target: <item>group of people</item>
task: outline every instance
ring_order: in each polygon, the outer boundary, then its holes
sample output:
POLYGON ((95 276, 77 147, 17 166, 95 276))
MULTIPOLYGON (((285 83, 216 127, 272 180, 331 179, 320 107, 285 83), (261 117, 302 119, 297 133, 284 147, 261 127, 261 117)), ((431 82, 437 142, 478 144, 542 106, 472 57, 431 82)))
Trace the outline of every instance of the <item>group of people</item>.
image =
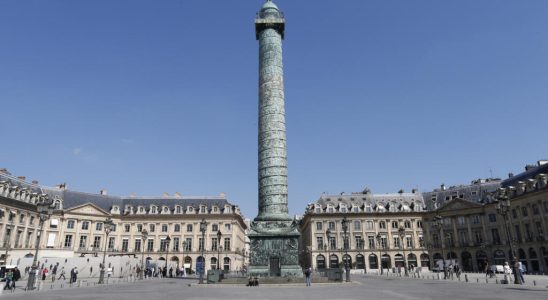
MULTIPOLYGON (((173 278, 174 273, 173 275, 175 269, 175 276, 178 277, 182 276, 186 276, 186 272, 184 268, 176 268, 170 267, 168 270, 167 267, 148 267, 144 270, 144 274, 145 278, 152 277, 168 278, 173 278)), ((140 267, 137 267, 135 270, 138 277, 140 275, 141 271, 142 271, 140 267)))
POLYGON ((4 290, 9 289, 13 291, 15 288, 15 282, 21 278, 21 275, 19 270, 16 266, 13 270, 11 269, 6 270, 8 271, 3 271, 0 273, 0 277, 4 277, 6 278, 6 282, 4 288, 4 290))
MULTIPOLYGON (((504 263, 502 272, 511 280, 514 279, 511 277, 516 276, 519 283, 520 284, 524 284, 525 282, 524 278, 525 268, 521 261, 517 260, 517 258, 514 258, 515 261, 514 266, 515 271, 516 269, 516 274, 512 274, 514 273, 511 266, 510 265, 508 261, 504 263)), ((492 266, 486 265, 486 271, 485 269, 486 277, 488 276, 491 278, 496 277, 496 272, 498 271, 495 266, 492 266)))

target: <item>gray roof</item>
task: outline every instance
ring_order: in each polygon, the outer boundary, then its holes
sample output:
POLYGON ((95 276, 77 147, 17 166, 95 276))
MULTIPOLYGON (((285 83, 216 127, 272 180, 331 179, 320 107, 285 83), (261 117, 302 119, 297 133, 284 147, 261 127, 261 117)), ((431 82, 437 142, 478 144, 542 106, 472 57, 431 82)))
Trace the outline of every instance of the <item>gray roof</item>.
POLYGON ((534 179, 536 175, 543 174, 547 174, 548 176, 548 163, 546 163, 546 159, 538 162, 539 163, 535 166, 528 166, 526 167, 526 171, 511 177, 503 181, 502 184, 503 187, 514 186, 519 182, 517 181, 525 181, 529 179, 534 179))
POLYGON ((501 180, 497 178, 491 179, 480 179, 473 181, 468 185, 461 185, 444 188, 436 189, 430 192, 424 192, 423 197, 428 210, 434 210, 440 207, 446 202, 457 198, 476 203, 487 203, 491 201, 491 193, 497 190, 501 184, 501 180))
POLYGON ((366 205, 370 205, 375 210, 378 206, 382 206, 388 210, 388 207, 395 204, 398 212, 402 205, 406 205, 412 208, 414 205, 419 205, 424 209, 424 201, 421 193, 416 192, 410 193, 405 193, 373 194, 368 190, 361 193, 344 194, 336 195, 330 195, 324 194, 313 204, 309 205, 309 209, 316 204, 323 205, 321 206, 325 209, 329 204, 337 208, 342 204, 349 208, 356 206, 363 210, 366 205))

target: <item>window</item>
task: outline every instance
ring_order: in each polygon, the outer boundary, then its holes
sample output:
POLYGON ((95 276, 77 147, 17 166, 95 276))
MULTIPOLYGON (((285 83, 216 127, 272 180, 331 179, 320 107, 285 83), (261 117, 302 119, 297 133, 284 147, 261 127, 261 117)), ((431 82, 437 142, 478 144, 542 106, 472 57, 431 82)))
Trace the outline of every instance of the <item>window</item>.
POLYGON ((186 238, 184 247, 184 251, 191 251, 192 247, 192 238, 186 238))
POLYGON ((148 239, 147 242, 147 251, 154 251, 154 240, 152 239, 148 239))
POLYGON ((329 222, 328 225, 329 230, 335 230, 335 222, 329 222))
POLYGON ((334 208, 330 206, 328 208, 328 213, 334 213, 334 208))
POLYGON ((108 249, 113 250, 115 245, 115 237, 109 237, 108 248, 108 249))
POLYGON ((323 227, 323 223, 321 222, 316 222, 316 230, 320 230, 318 231, 324 230, 322 229, 323 227))
POLYGON ((225 227, 225 231, 231 231, 231 224, 225 224, 224 227, 225 227))
POLYGON ((517 211, 516 209, 512 209, 511 212, 512 210, 512 215, 513 219, 517 219, 518 218, 517 211))
POLYGON ((386 236, 382 236, 381 239, 381 248, 383 249, 387 249, 388 247, 388 243, 387 238, 386 236))
POLYGON ((226 251, 230 251, 231 247, 231 243, 230 238, 224 238, 224 250, 226 251))
POLYGON ((421 234, 418 238, 419 242, 419 247, 423 248, 425 247, 424 238, 421 234))
POLYGON ((364 249, 363 241, 361 236, 357 235, 356 237, 355 235, 355 241, 356 249, 364 249))
POLYGON ((501 243, 499 233, 497 228, 492 228, 491 231, 492 236, 492 240, 494 244, 499 244, 501 243))
POLYGON ((29 225, 33 225, 35 218, 36 217, 32 216, 30 218, 29 225))
POLYGON ((369 249, 373 249, 377 248, 375 246, 375 237, 373 236, 368 236, 368 243, 369 249))
POLYGON ((530 224, 524 224, 525 228, 526 236, 529 241, 531 241, 533 239, 532 232, 530 228, 530 224))
POLYGON ((165 252, 167 249, 167 240, 164 238, 160 240, 160 250, 161 252, 165 252))
POLYGON ((83 220, 81 229, 84 230, 88 230, 89 228, 89 221, 84 221, 83 220))
POLYGON ((175 224, 174 227, 174 232, 180 232, 181 228, 180 229, 180 224, 175 224))
POLYGON ((139 207, 139 213, 144 213, 144 207, 139 207))
POLYGON ((396 236, 397 237, 393 237, 394 244, 393 244, 395 248, 399 248, 401 247, 400 244, 400 238, 396 236))
POLYGON ((445 217, 447 218, 443 218, 443 222, 445 226, 451 226, 451 218, 449 217, 445 217))
POLYGON ((386 229, 386 223, 384 221, 380 221, 382 222, 379 222, 379 228, 382 229, 386 229))
POLYGON ((544 201, 546 202, 543 202, 544 208, 544 210, 547 214, 548 212, 548 201, 544 201))
POLYGON ((168 232, 168 225, 166 224, 162 224, 161 227, 161 231, 164 232, 168 232))
POLYGON ((354 230, 361 230, 361 221, 357 220, 355 220, 354 223, 354 230))
POLYGON ((460 227, 461 226, 465 225, 465 220, 464 216, 458 216, 457 219, 457 223, 460 227))
POLYGON ((412 237, 408 236, 407 235, 405 239, 406 241, 406 247, 409 248, 413 248, 413 246, 412 237))
POLYGON ((422 228, 423 224, 422 225, 422 221, 417 221, 417 228, 422 228))
POLYGON ((73 245, 72 244, 73 235, 67 235, 65 237, 64 246, 65 248, 69 248, 73 245))
POLYGON ((124 231, 126 232, 130 232, 130 224, 124 224, 124 231))
POLYGON ((218 224, 212 224, 212 231, 215 232, 219 231, 218 224))
POLYGON ((480 224, 480 216, 478 215, 474 215, 470 217, 472 218, 472 224, 480 224))
POLYGON ((372 209, 371 204, 366 204, 365 209, 366 212, 372 212, 372 209))
POLYGON ((329 237, 329 246, 331 250, 336 250, 337 248, 336 238, 334 237, 329 237))
POLYGON ((97 224, 96 222, 96 229, 94 230, 98 231, 101 231, 102 229, 103 223, 98 222, 97 224))
POLYGON ((373 230, 373 222, 371 221, 366 221, 366 229, 369 230, 373 230))
POLYGON ((411 227, 411 222, 409 221, 405 221, 404 223, 404 227, 408 229, 412 228, 411 227))
POLYGON ((515 225, 515 230, 517 241, 520 242, 522 241, 521 235, 521 231, 519 225, 515 225))
POLYGON ((164 207, 163 210, 164 213, 168 213, 169 212, 169 208, 168 207, 164 207))
POLYGON ((350 242, 348 237, 343 237, 343 249, 350 249, 350 242))
POLYGON ((352 208, 352 210, 354 213, 358 213, 359 211, 359 207, 355 206, 352 208))
POLYGON ((101 237, 99 236, 95 236, 94 239, 92 246, 94 248, 100 248, 101 237))
POLYGON ((211 251, 217 251, 218 243, 218 242, 217 238, 212 238, 211 241, 211 251))
POLYGON ((477 245, 481 245, 479 244, 483 243, 483 237, 481 232, 479 231, 474 231, 474 238, 477 245))
POLYGON ((128 246, 129 240, 127 239, 123 239, 122 242, 122 250, 123 252, 127 252, 128 250, 128 246))
POLYGON ((179 239, 180 238, 177 237, 173 238, 173 247, 172 247, 175 252, 179 251, 179 239))
POLYGON ((540 210, 537 204, 534 204, 532 205, 533 215, 537 215, 540 214, 540 210))
POLYGON ((152 214, 156 214, 157 212, 157 208, 154 206, 151 207, 151 212, 152 214))
POLYGON ((541 222, 539 221, 538 220, 535 224, 537 231, 537 232, 539 236, 543 236, 544 235, 543 231, 543 227, 541 222))
POLYGON ((149 224, 149 232, 155 232, 155 224, 149 224))
POLYGON ((394 229, 398 228, 398 222, 396 221, 392 221, 391 225, 392 223, 392 228, 394 229))
POLYGON ((143 229, 143 225, 141 224, 137 224, 137 232, 142 232, 143 229))
POLYGON ((496 222, 496 215, 492 213, 488 215, 489 219, 489 222, 494 223, 496 222))
POLYGON ((80 236, 79 247, 80 248, 85 248, 87 244, 87 236, 80 236))
POLYGON ((193 230, 193 225, 191 224, 187 224, 187 232, 192 232, 193 230))
POLYGON ((140 252, 141 250, 141 239, 136 239, 135 242, 135 252, 140 252))
POLYGON ((528 211, 526 207, 524 206, 522 207, 521 208, 522 216, 524 217, 528 216, 528 211))
POLYGON ((317 206, 316 208, 315 206, 315 213, 321 213, 322 212, 321 207, 317 206))
POLYGON ((432 234, 432 238, 434 246, 434 247, 439 248, 441 246, 440 241, 439 235, 437 234, 432 234))
POLYGON ((175 211, 178 215, 179 214, 181 213, 181 207, 180 206, 176 206, 175 211))
POLYGON ((316 237, 316 241, 317 249, 320 250, 324 250, 323 247, 324 249, 323 242, 323 237, 316 237))
POLYGON ((217 213, 218 211, 218 207, 217 206, 213 206, 213 209, 212 209, 214 213, 217 213))
MULTIPOLYGON (((75 221, 73 220, 68 220, 67 225, 67 229, 74 229, 75 225, 75 221)), ((31 219, 32 221, 32 216, 31 219)))
POLYGON ((466 246, 467 244, 467 238, 468 236, 467 231, 463 230, 462 230, 460 231, 459 232, 459 238, 461 245, 462 246, 466 246))
POLYGON ((205 214, 206 212, 206 207, 205 206, 201 206, 200 208, 200 212, 201 214, 205 214))
POLYGON ((199 238, 198 245, 198 251, 200 251, 204 250, 204 240, 201 238, 199 238))
POLYGON ((340 208, 340 212, 342 213, 346 213, 347 212, 347 208, 345 206, 341 206, 340 208))

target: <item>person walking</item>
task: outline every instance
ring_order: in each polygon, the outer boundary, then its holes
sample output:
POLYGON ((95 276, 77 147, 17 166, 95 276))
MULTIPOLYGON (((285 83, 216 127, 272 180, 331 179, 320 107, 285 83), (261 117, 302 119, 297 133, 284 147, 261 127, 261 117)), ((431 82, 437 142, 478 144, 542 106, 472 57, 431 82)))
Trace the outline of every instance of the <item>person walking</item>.
POLYGON ((12 285, 13 277, 13 273, 11 269, 6 273, 5 279, 6 277, 6 283, 4 287, 4 290, 9 289, 11 289, 12 285))
POLYGON ((62 279, 60 278, 63 277, 63 280, 66 280, 65 274, 65 270, 64 267, 62 267, 60 273, 60 274, 57 280, 58 280, 62 279))
POLYGON ((45 280, 49 272, 46 266, 42 271, 42 280, 45 280))
POLYGON ((311 274, 312 272, 310 267, 306 269, 305 269, 304 273, 306 281, 306 287, 311 286, 311 274))
POLYGON ((52 272, 52 282, 54 282, 55 281, 58 268, 58 264, 57 263, 54 267, 53 265, 52 272))
POLYGON ((524 271, 524 267, 521 261, 517 260, 517 258, 513 258, 516 260, 515 268, 518 274, 514 275, 519 277, 520 284, 524 284, 525 283, 523 275, 524 271))

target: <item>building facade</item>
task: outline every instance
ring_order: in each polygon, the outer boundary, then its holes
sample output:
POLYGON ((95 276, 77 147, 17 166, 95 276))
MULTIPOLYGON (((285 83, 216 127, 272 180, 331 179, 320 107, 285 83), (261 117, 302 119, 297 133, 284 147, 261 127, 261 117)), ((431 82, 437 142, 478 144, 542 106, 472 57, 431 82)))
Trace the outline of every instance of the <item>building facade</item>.
POLYGON ((107 195, 104 191, 100 194, 91 194, 68 190, 64 185, 54 188, 42 186, 36 183, 28 183, 22 178, 15 178, 5 171, 0 174, 0 236, 2 256, 0 260, 6 263, 14 263, 20 258, 33 256, 39 228, 36 202, 47 197, 55 202, 54 214, 44 223, 40 247, 39 257, 61 257, 96 256, 104 251, 110 256, 130 255, 156 261, 169 260, 171 265, 185 266, 188 271, 196 271, 196 262, 205 257, 205 269, 216 268, 219 258, 219 267, 228 270, 240 270, 246 267, 245 234, 247 227, 238 206, 227 201, 224 195, 216 197, 187 197, 177 193, 173 196, 151 197, 121 197, 107 195), (107 219, 111 219, 115 225, 107 237, 104 224, 107 219), (207 221, 203 236, 200 228, 201 220, 207 221), (143 230, 149 233, 144 241, 143 230))
POLYGON ((302 264, 311 267, 316 270, 341 267, 347 260, 352 269, 376 272, 380 269, 380 263, 383 269, 390 269, 394 267, 403 267, 405 262, 408 266, 429 267, 430 261, 423 242, 424 238, 422 227, 423 213, 425 206, 422 195, 415 190, 410 193, 401 192, 393 194, 373 194, 367 189, 360 193, 333 195, 323 195, 314 204, 309 204, 301 221, 302 241, 304 246, 302 250, 302 264), (348 222, 346 236, 343 228, 342 221, 345 216, 348 222), (400 237, 400 229, 403 234, 400 237))
POLYGON ((546 233, 548 229, 548 187, 547 183, 548 165, 540 160, 537 166, 528 166, 524 173, 508 178, 500 183, 501 188, 509 195, 511 204, 506 225, 503 217, 497 210, 497 192, 492 192, 490 197, 481 203, 465 198, 458 197, 450 200, 437 209, 427 212, 424 217, 426 245, 433 259, 437 262, 443 258, 457 260, 464 271, 484 271, 487 265, 502 265, 506 262, 510 262, 512 257, 509 244, 512 243, 516 252, 514 255, 526 266, 528 273, 548 273, 548 245, 546 241, 548 237, 546 233))

